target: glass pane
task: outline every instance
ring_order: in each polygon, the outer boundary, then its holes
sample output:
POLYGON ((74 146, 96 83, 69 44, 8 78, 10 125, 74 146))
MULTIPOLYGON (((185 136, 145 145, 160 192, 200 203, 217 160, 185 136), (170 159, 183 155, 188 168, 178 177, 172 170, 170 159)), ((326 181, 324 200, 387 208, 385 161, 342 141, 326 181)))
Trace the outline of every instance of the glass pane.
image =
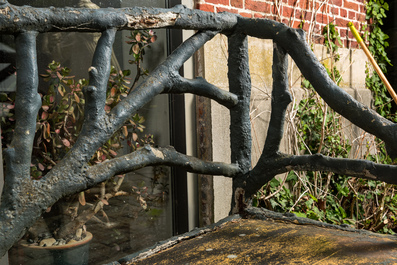
MULTIPOLYGON (((170 170, 166 167, 149 167, 129 174, 124 178, 119 190, 120 196, 114 196, 107 201, 109 205, 104 205, 103 210, 98 213, 86 223, 85 229, 94 235, 89 245, 89 264, 102 264, 113 261, 172 236, 172 212, 170 170)), ((74 76, 75 80, 88 78, 88 72, 95 46, 101 34, 93 33, 51 33, 39 34, 37 41, 39 73, 44 74, 49 63, 53 61, 59 62, 63 66, 71 69, 70 75, 74 76)), ((167 95, 159 95, 151 102, 142 108, 138 114, 146 120, 141 124, 145 127, 141 133, 138 127, 135 131, 143 141, 146 135, 153 135, 154 145, 165 146, 170 144, 169 108, 167 95)), ((16 5, 29 5, 37 7, 43 7, 54 6, 59 7, 70 6, 77 7, 83 5, 95 7, 114 7, 147 6, 165 7, 165 1, 147 1, 109 0, 88 2, 88 0, 10 0, 9 3, 16 5)), ((14 247, 10 254, 10 264, 63 264, 58 260, 58 256, 86 256, 87 251, 83 249, 76 253, 60 254, 54 250, 41 252, 37 249, 28 250, 19 244, 14 247)), ((2 51, 0 69, 0 91, 10 91, 15 90, 15 62, 13 37, 0 35, 2 51)), ((131 83, 135 78, 137 71, 136 65, 129 63, 130 58, 129 51, 131 47, 127 42, 130 31, 117 32, 112 63, 117 71, 131 69, 131 83)), ((166 30, 155 30, 157 40, 146 51, 142 67, 150 72, 161 62, 166 58, 167 49, 166 30)), ((85 193, 86 206, 79 205, 79 213, 83 209, 98 202, 98 197, 111 191, 120 178, 116 176, 112 181, 91 189, 85 193)), ((48 226, 53 227, 65 209, 59 206, 53 206, 44 216, 48 226)), ((116 151, 121 155, 129 152, 131 148, 129 145, 134 139, 130 128, 128 141, 122 141, 123 149, 116 151)), ((44 94, 48 91, 49 83, 40 78, 39 91, 44 94)), ((80 197, 76 195, 64 200, 70 206, 71 201, 80 197)), ((53 237, 47 232, 41 232, 38 237, 53 237)), ((73 210, 68 206, 67 211, 73 210)))

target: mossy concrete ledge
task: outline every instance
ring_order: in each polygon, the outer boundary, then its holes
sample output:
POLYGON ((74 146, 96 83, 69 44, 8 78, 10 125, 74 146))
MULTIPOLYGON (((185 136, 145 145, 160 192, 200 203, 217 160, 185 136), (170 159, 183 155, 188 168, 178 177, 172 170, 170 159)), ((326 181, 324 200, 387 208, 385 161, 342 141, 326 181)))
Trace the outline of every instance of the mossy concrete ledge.
POLYGON ((251 208, 246 210, 246 214, 243 218, 239 216, 231 216, 211 226, 195 230, 159 243, 152 247, 124 258, 111 264, 222 264, 397 264, 397 236, 376 234, 368 231, 353 229, 347 226, 337 226, 297 217, 293 214, 281 214, 262 209, 255 209, 251 208))

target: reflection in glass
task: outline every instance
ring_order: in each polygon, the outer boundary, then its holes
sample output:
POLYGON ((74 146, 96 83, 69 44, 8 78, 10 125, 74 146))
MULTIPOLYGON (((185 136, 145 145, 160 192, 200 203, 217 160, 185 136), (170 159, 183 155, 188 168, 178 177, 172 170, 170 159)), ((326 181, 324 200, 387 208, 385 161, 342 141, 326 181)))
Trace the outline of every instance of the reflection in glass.
MULTIPOLYGON (((169 168, 160 166, 147 168, 128 174, 118 189, 122 195, 112 197, 99 213, 86 223, 85 229, 93 234, 93 238, 90 243, 89 258, 88 264, 101 264, 113 261, 172 236, 172 213, 170 177, 169 168)), ((71 69, 71 74, 77 79, 88 78, 88 70, 90 66, 96 43, 100 37, 100 33, 80 33, 69 32, 65 33, 49 33, 39 34, 37 41, 39 73, 43 74, 49 63, 53 61, 59 62, 63 66, 71 69)), ((139 138, 145 139, 145 134, 153 135, 154 145, 165 146, 170 144, 168 95, 160 95, 140 110, 138 114, 145 119, 143 124, 145 128, 139 138)), ((37 0, 33 1, 21 0, 10 0, 9 3, 16 5, 29 5, 37 7, 46 7, 51 6, 62 7, 66 6, 92 8, 107 7, 125 7, 137 5, 165 7, 165 1, 148 1, 108 0, 104 1, 74 0, 37 0)), ((0 36, 1 61, 0 66, 0 90, 8 92, 15 90, 15 51, 12 36, 0 36)), ((136 70, 135 65, 128 64, 129 51, 130 47, 126 42, 129 35, 128 31, 117 32, 112 59, 112 64, 117 71, 131 69, 131 79, 135 78, 136 70)), ((156 30, 157 40, 147 51, 143 61, 143 67, 150 72, 161 62, 165 59, 167 50, 165 30, 156 30)), ((30 252, 24 249, 20 245, 16 245, 10 253, 10 264, 35 264, 33 260, 42 264, 58 264, 57 255, 52 251, 48 251, 44 254, 34 253, 42 256, 34 256, 28 257, 30 252)), ((86 206, 81 206, 81 199, 79 209, 95 204, 110 189, 116 185, 119 177, 117 176, 111 181, 91 189, 85 193, 86 206)), ((46 216, 52 215, 53 222, 58 219, 55 214, 61 215, 64 208, 58 208, 54 206, 46 216)), ((49 84, 40 79, 39 92, 43 94, 47 93, 49 84)), ((118 154, 124 154, 130 151, 127 142, 123 142, 124 147, 118 154)), ((38 236, 50 237, 44 233, 38 236)), ((65 198, 66 202, 72 198, 65 198)), ((47 226, 54 225, 48 222, 47 226)))

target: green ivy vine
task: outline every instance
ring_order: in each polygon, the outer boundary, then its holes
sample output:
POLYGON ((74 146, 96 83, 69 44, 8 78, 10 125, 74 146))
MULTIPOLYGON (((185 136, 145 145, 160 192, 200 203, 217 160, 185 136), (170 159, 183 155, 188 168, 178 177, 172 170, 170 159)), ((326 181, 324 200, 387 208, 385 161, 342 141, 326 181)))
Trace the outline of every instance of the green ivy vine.
MULTIPOLYGON (((388 3, 383 0, 369 0, 367 4, 366 17, 367 20, 373 22, 366 28, 364 28, 366 37, 369 43, 368 48, 371 53, 377 62, 383 73, 387 74, 387 66, 392 64, 387 55, 386 49, 389 45, 388 40, 389 36, 381 29, 389 7, 388 3)), ((372 91, 374 100, 374 105, 377 112, 381 115, 397 123, 397 116, 392 111, 392 100, 386 88, 377 74, 371 67, 367 67, 366 72, 366 87, 372 91)))

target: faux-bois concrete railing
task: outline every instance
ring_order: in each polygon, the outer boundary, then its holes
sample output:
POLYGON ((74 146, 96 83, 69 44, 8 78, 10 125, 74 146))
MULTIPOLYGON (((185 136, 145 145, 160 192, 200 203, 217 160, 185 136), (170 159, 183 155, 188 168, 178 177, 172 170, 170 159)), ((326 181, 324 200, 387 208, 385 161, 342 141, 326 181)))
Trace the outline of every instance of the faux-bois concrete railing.
POLYGON ((25 233, 28 227, 37 220, 43 211, 62 197, 87 189, 119 173, 132 171, 150 165, 161 165, 180 166, 191 172, 226 176, 232 178, 234 194, 233 206, 236 213, 243 208, 245 199, 278 174, 292 170, 308 170, 331 171, 340 174, 383 181, 397 184, 397 166, 378 164, 364 160, 341 159, 328 157, 319 154, 299 156, 284 154, 279 151, 280 142, 283 132, 285 111, 291 100, 287 82, 287 53, 291 56, 304 76, 308 79, 323 99, 335 110, 356 125, 385 141, 390 155, 395 158, 397 151, 397 126, 354 99, 332 81, 305 41, 305 34, 302 30, 290 28, 283 24, 271 20, 246 18, 230 13, 208 13, 179 6, 169 9, 147 8, 96 9, 15 7, 2 0, 0 4, 0 34, 15 34, 17 61, 17 72, 16 127, 11 145, 4 152, 6 164, 5 183, 1 200, 0 217, 0 257, 25 233), (42 104, 38 91, 38 74, 36 56, 36 34, 52 31, 103 32, 98 43, 89 72, 90 83, 84 90, 86 102, 83 128, 75 145, 59 164, 40 180, 32 180, 30 176, 30 165, 37 113, 42 104), (125 120, 160 93, 192 93, 210 98, 229 108, 231 116, 231 164, 205 161, 179 153, 170 147, 158 148, 147 146, 135 152, 92 166, 87 164, 94 152, 105 143, 112 134, 121 127, 125 120), (104 110, 105 98, 112 47, 117 30, 159 28, 197 29, 196 34, 186 41, 155 69, 145 81, 107 114, 104 110), (268 132, 262 155, 255 167, 251 169, 251 128, 249 114, 251 81, 248 63, 247 36, 274 40, 272 109, 268 132), (228 36, 229 92, 220 89, 201 78, 189 80, 180 76, 178 70, 195 52, 218 33, 228 36))

